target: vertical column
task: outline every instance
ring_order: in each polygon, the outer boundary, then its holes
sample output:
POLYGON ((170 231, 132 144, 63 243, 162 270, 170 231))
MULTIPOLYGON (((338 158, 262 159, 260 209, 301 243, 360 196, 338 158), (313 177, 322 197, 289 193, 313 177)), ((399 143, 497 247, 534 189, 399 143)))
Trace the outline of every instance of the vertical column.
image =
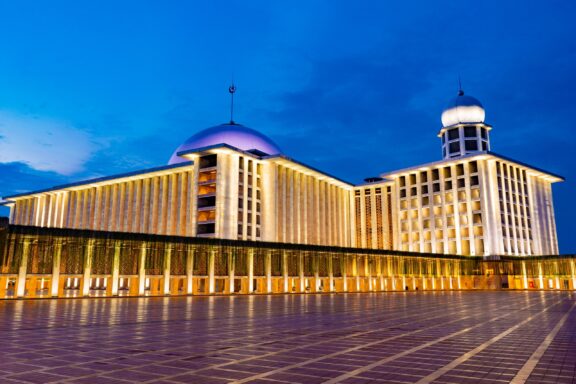
POLYGON ((265 258, 265 266, 266 286, 266 293, 272 293, 272 288, 271 265, 271 251, 267 251, 265 258))
POLYGON ((354 255, 353 262, 353 268, 355 272, 355 275, 356 287, 355 291, 358 292, 360 291, 360 272, 358 262, 358 256, 356 255, 354 255))
POLYGON ((522 269, 523 287, 524 289, 528 289, 528 280, 527 276, 526 265, 525 261, 522 261, 522 269))
MULTIPOLYGON (((543 272, 542 263, 540 262, 538 263, 539 275, 539 289, 543 290, 544 288, 544 283, 543 272)), ((572 267, 572 273, 574 276, 574 270, 572 267)), ((572 265, 573 267, 574 263, 572 260, 572 265)))
POLYGON ((371 268, 369 260, 370 256, 366 255, 364 258, 364 262, 365 274, 367 276, 368 282, 368 289, 369 291, 373 291, 373 285, 371 272, 371 268))
POLYGON ((18 277, 16 289, 16 296, 19 298, 24 297, 25 293, 27 268, 29 252, 30 242, 29 240, 23 240, 22 258, 21 259, 18 273, 18 277))
POLYGON ((163 282, 163 294, 165 295, 169 295, 171 291, 170 288, 170 283, 171 277, 170 273, 171 263, 171 257, 172 249, 169 245, 165 249, 164 255, 164 259, 163 282))
POLYGON ((328 267, 329 283, 329 287, 328 291, 331 292, 335 291, 334 290, 334 285, 333 266, 333 257, 330 253, 328 256, 328 267))
POLYGON ((90 288, 91 267, 92 263, 92 257, 94 246, 94 240, 90 239, 87 243, 87 246, 84 260, 83 261, 84 266, 83 270, 82 291, 82 296, 89 296, 90 288))
POLYGON ((248 281, 248 290, 250 294, 254 292, 254 252, 253 248, 248 250, 247 259, 248 281))
POLYGON ((385 290, 384 277, 383 273, 382 272, 383 269, 382 256, 378 256, 377 261, 377 273, 379 280, 379 286, 378 290, 381 291, 385 290))
POLYGON ((314 292, 318 292, 320 287, 319 267, 319 260, 317 255, 314 255, 312 261, 314 276, 314 292))
POLYGON ((305 292, 304 271, 304 255, 300 253, 298 256, 298 267, 299 285, 300 293, 305 292))
POLYGON ((288 272, 288 256, 286 252, 287 251, 282 251, 282 268, 283 284, 284 288, 283 289, 284 293, 288 293, 289 292, 289 288, 288 279, 289 281, 288 272))
POLYGON ((191 294, 193 293, 193 274, 194 254, 194 250, 192 249, 188 249, 186 257, 186 282, 187 284, 186 289, 186 293, 190 295, 191 294))
POLYGON ((120 263, 121 245, 121 241, 116 241, 115 246, 112 266, 112 270, 111 293, 112 296, 118 296, 119 284, 119 271, 120 263))
POLYGON ((0 299, 4 299, 6 297, 7 285, 8 281, 7 277, 0 276, 0 299))
POLYGON ((235 256, 232 252, 228 252, 228 258, 227 256, 228 262, 229 284, 228 292, 232 295, 235 291, 235 256))
POLYGON ((139 263, 138 266, 139 270, 138 271, 138 295, 143 296, 145 293, 145 278, 146 280, 145 267, 146 255, 147 251, 146 247, 146 243, 144 242, 141 246, 139 263))
POLYGON ((211 250, 209 251, 208 262, 208 293, 212 295, 215 291, 215 255, 216 251, 215 250, 211 250))
POLYGON ((572 289, 574 290, 576 290, 576 271, 574 259, 570 261, 571 269, 572 289))
POLYGON ((345 254, 340 256, 340 260, 339 260, 341 264, 341 271, 343 286, 343 292, 347 292, 348 291, 347 272, 347 257, 349 257, 345 254))
POLYGON ((51 297, 58 297, 59 291, 60 270, 61 252, 62 248, 62 244, 61 240, 57 240, 55 245, 53 257, 53 268, 52 272, 51 291, 51 297))

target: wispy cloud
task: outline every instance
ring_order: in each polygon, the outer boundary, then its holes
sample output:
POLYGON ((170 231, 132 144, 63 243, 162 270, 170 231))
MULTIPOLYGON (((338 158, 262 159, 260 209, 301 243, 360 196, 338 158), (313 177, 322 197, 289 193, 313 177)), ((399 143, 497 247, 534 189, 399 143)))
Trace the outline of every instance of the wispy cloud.
POLYGON ((52 171, 64 175, 70 175, 82 171, 84 166, 98 146, 91 138, 89 134, 67 123, 49 118, 18 114, 13 112, 0 110, 0 163, 22 162, 34 169, 42 171, 52 171))

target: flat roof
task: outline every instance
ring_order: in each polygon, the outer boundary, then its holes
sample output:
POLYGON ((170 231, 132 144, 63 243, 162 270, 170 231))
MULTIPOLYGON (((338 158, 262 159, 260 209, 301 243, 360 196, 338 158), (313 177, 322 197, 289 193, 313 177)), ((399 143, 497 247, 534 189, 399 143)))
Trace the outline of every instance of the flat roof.
POLYGON ((181 151, 176 154, 179 156, 187 156, 185 155, 205 152, 209 152, 216 149, 225 149, 237 152, 262 160, 271 160, 282 159, 308 169, 309 170, 340 182, 353 188, 354 184, 335 176, 287 156, 283 154, 279 154, 259 156, 251 152, 243 150, 225 143, 221 143, 204 147, 181 151))
POLYGON ((151 168, 135 171, 115 175, 96 178, 86 180, 62 185, 55 186, 50 188, 21 193, 4 197, 4 199, 18 198, 19 197, 42 193, 50 192, 63 189, 72 188, 92 184, 130 177, 169 170, 192 165, 193 161, 187 161, 187 162, 151 168))
POLYGON ((428 168, 438 166, 445 163, 458 162, 461 160, 470 160, 476 158, 476 157, 481 158, 486 156, 496 158, 514 163, 521 166, 554 178, 553 182, 564 181, 564 177, 528 164, 490 151, 484 151, 448 159, 444 159, 437 161, 418 165, 401 169, 394 171, 383 173, 380 176, 384 178, 391 178, 396 175, 404 173, 408 173, 422 170, 422 168, 428 168))

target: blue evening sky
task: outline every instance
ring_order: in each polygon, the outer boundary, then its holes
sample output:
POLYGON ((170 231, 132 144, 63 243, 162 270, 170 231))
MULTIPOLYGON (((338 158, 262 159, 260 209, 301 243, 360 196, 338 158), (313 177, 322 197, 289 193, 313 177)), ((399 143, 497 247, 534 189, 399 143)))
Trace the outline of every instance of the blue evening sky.
POLYGON ((176 147, 196 131, 229 120, 228 84, 233 76, 237 86, 235 120, 269 135, 293 158, 353 182, 387 171, 441 159, 439 131, 441 110, 457 91, 457 77, 461 76, 464 90, 484 102, 488 124, 494 125, 491 138, 493 151, 567 177, 566 182, 553 186, 561 253, 576 253, 576 238, 573 233, 576 168, 575 107, 576 69, 576 2, 567 1, 298 1, 0 1, 0 196, 165 164, 176 147))

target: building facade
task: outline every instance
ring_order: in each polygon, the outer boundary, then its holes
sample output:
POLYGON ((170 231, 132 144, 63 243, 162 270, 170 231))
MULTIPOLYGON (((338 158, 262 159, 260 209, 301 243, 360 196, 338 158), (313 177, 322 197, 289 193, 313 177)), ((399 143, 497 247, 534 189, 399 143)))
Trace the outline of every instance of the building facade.
POLYGON ((510 255, 514 256, 553 255, 558 253, 551 184, 564 179, 556 175, 494 153, 490 151, 490 126, 484 123, 484 109, 479 101, 460 92, 443 113, 440 133, 443 160, 383 174, 360 185, 352 184, 287 157, 271 139, 252 129, 232 122, 198 132, 176 149, 167 166, 121 175, 90 180, 45 190, 5 197, 3 203, 11 208, 10 221, 12 225, 242 240, 476 256, 510 255))

